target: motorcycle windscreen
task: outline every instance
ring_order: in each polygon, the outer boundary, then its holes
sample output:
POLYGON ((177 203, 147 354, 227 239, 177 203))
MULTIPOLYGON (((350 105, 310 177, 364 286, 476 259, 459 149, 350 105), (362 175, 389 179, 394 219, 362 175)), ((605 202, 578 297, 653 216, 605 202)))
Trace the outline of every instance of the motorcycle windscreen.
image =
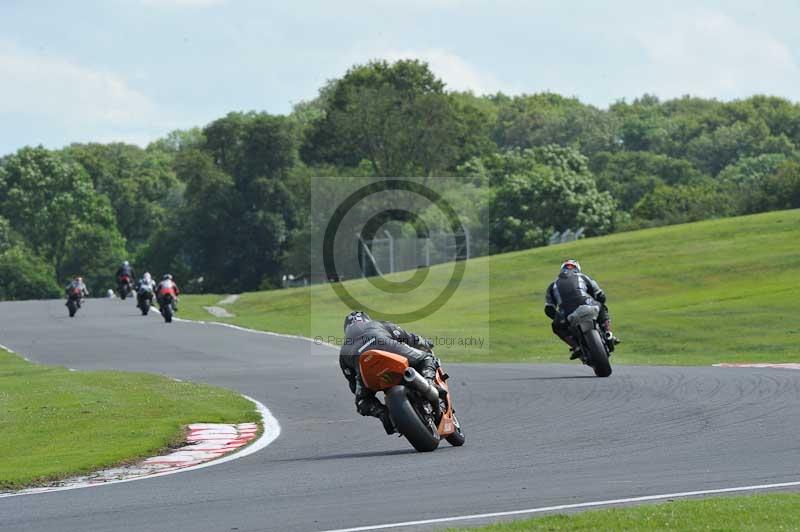
POLYGON ((406 358, 400 355, 380 350, 369 350, 359 356, 359 365, 361 377, 364 384, 368 389, 375 391, 381 391, 403 383, 403 373, 408 366, 408 362, 406 358))

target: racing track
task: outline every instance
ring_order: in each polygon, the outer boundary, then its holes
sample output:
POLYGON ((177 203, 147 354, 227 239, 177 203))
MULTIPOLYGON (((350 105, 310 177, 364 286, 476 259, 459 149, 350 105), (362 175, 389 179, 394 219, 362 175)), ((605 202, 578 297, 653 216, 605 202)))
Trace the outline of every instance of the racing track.
POLYGON ((105 368, 154 372, 233 388, 266 404, 281 424, 282 435, 266 449, 241 459, 196 471, 116 485, 0 499, 0 530, 9 531, 263 531, 311 531, 678 492, 800 480, 797 433, 800 422, 800 372, 789 370, 618 366, 610 379, 593 378, 589 369, 578 365, 449 365, 456 405, 467 435, 467 444, 458 450, 444 443, 436 453, 415 454, 405 440, 384 436, 378 421, 358 417, 333 350, 301 340, 255 334, 212 325, 173 323, 138 316, 132 302, 89 300, 76 319, 68 319, 62 301, 0 303, 0 342, 34 360, 83 370, 105 368))

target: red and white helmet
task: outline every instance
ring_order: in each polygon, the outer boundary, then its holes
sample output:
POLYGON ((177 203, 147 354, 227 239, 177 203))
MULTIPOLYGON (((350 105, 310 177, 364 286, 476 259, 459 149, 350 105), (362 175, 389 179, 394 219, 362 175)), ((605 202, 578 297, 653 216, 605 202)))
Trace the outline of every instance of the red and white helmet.
POLYGON ((581 269, 580 265, 578 261, 573 259, 568 259, 562 263, 561 268, 561 272, 571 271, 575 273, 580 273, 581 269))

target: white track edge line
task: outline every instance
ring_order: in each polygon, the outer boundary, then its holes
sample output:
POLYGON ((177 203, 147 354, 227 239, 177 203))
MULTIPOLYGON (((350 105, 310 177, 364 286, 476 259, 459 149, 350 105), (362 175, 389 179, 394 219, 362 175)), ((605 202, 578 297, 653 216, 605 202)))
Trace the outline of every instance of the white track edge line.
POLYGON ((588 508, 629 503, 661 500, 675 498, 684 498, 693 496, 718 494, 747 491, 755 491, 800 486, 800 481, 736 487, 673 493, 617 499, 551 506, 519 510, 449 517, 375 525, 338 529, 326 530, 322 532, 363 532, 376 530, 462 521, 541 513, 564 510, 588 508))
POLYGON ((339 349, 339 347, 326 342, 321 342, 313 338, 298 335, 294 335, 269 331, 258 330, 244 327, 228 323, 215 321, 196 320, 174 317, 173 320, 185 323, 193 323, 205 325, 215 325, 225 327, 244 332, 272 336, 282 337, 292 339, 296 339, 311 342, 318 346, 322 346, 337 349, 339 349))
POLYGON ((244 394, 239 395, 254 403, 262 419, 263 432, 261 436, 254 442, 237 451, 207 462, 175 470, 152 474, 134 478, 114 480, 101 483, 82 483, 69 486, 55 487, 51 489, 44 489, 40 491, 0 494, 0 498, 36 495, 79 489, 105 486, 109 485, 143 480, 158 477, 187 472, 217 465, 247 456, 263 449, 277 439, 281 432, 280 424, 265 405, 255 399, 244 394))

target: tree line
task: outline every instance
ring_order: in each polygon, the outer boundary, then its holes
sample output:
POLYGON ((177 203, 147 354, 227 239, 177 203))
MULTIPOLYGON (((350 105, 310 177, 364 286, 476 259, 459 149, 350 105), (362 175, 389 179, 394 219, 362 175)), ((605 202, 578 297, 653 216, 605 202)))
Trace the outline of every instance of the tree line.
POLYGON ((494 253, 545 245, 554 233, 584 227, 587 236, 673 223, 800 207, 800 105, 781 98, 761 95, 729 102, 687 96, 665 101, 650 95, 599 109, 573 98, 551 93, 482 96, 449 90, 422 61, 408 60, 357 65, 322 87, 315 99, 297 104, 289 115, 235 111, 200 128, 176 131, 144 148, 125 144, 73 144, 57 151, 27 146, 0 159, 0 299, 54 297, 70 277, 83 274, 94 292, 112 286, 115 267, 126 259, 153 272, 172 272, 192 292, 238 292, 279 286, 282 273, 302 273, 308 268, 309 234, 316 230, 310 199, 313 177, 413 176, 425 179, 444 175, 462 184, 446 193, 475 237, 477 253, 494 253))

